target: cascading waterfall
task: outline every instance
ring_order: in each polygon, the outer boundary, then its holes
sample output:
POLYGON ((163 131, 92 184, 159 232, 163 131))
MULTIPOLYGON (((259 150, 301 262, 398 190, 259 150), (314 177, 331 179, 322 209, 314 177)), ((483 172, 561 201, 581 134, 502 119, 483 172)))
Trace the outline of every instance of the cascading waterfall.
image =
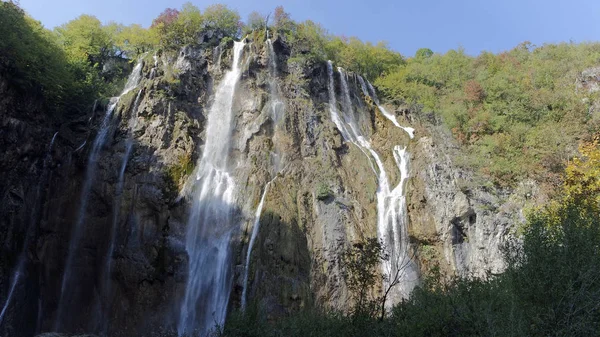
POLYGON ((222 50, 221 45, 218 45, 213 51, 213 58, 214 68, 220 71, 221 67, 222 54, 222 50))
POLYGON ((158 66, 158 57, 156 53, 153 56, 154 63, 149 75, 149 79, 154 79, 156 75, 156 70, 158 66))
POLYGON ((31 230, 32 231, 37 221, 37 217, 41 202, 41 194, 42 186, 46 183, 48 164, 51 158, 51 152, 56 138, 59 132, 56 132, 52 138, 43 161, 42 170, 39 181, 36 188, 36 192, 34 202, 33 209, 29 217, 28 225, 26 230, 24 243, 17 261, 17 266, 14 273, 8 295, 0 313, 0 324, 1 324, 10 304, 16 287, 25 271, 26 264, 27 260, 26 253, 28 247, 32 236, 31 230))
POLYGON ((342 134, 345 140, 353 143, 360 148, 366 156, 378 178, 377 203, 377 211, 378 217, 377 221, 378 237, 383 243, 386 250, 389 255, 389 259, 382 262, 382 273, 388 277, 384 284, 385 288, 395 281, 399 281, 399 289, 391 292, 390 297, 395 301, 408 296, 418 279, 415 265, 408 255, 408 236, 406 218, 406 205, 404 193, 404 186, 408 176, 408 155, 405 149, 398 146, 393 147, 394 158, 401 175, 400 181, 397 186, 392 189, 383 163, 376 151, 372 148, 370 143, 362 134, 359 126, 356 122, 345 72, 339 68, 343 98, 342 105, 343 109, 341 118, 337 110, 332 62, 328 60, 329 90, 329 103, 332 120, 342 134), (377 167, 376 171, 371 161, 374 160, 377 167))
MULTIPOLYGON (((328 84, 329 104, 331 118, 334 123, 343 136, 344 140, 349 141, 355 145, 365 154, 374 173, 377 174, 377 172, 368 153, 369 151, 370 145, 361 134, 352 112, 352 104, 349 97, 344 96, 345 99, 343 103, 344 107, 343 116, 343 121, 337 110, 337 101, 335 93, 335 87, 334 82, 332 61, 327 62, 329 80, 328 84), (350 114, 345 112, 350 111, 350 114)), ((344 93, 347 92, 347 83, 344 78, 342 82, 343 87, 345 84, 344 93)))
POLYGON ((69 304, 71 298, 72 290, 77 287, 77 283, 72 274, 73 265, 76 252, 79 247, 79 242, 82 238, 83 226, 91 189, 94 181, 97 165, 99 155, 107 139, 114 111, 121 97, 136 87, 141 79, 142 64, 140 61, 134 68, 126 83, 124 90, 119 97, 113 97, 111 99, 97 135, 93 142, 89 157, 80 199, 81 201, 76 222, 72 229, 71 236, 69 242, 68 253, 63 276, 54 330, 58 332, 61 328, 64 308, 69 304))
POLYGON ((104 274, 105 282, 109 282, 109 276, 112 264, 112 259, 111 257, 114 250, 114 242, 116 237, 117 227, 119 220, 120 214, 119 210, 121 202, 121 198, 123 191, 124 179, 124 175, 133 145, 133 132, 137 124, 137 109, 139 105, 139 101, 143 90, 139 90, 134 103, 132 114, 128 123, 128 135, 125 144, 125 152, 121 162, 117 184, 115 188, 115 201, 113 205, 113 214, 110 239, 106 255, 105 269, 104 274))
MULTIPOLYGON (((125 151, 121 163, 119 171, 118 180, 115 189, 115 199, 113 204, 112 221, 110 237, 105 257, 104 269, 102 273, 103 297, 99 302, 105 302, 100 314, 107 318, 109 307, 109 303, 111 288, 110 274, 112 270, 112 257, 114 250, 118 224, 120 219, 120 209, 124 184, 125 171, 130 157, 133 146, 133 133, 137 124, 137 111, 143 90, 139 90, 134 103, 131 116, 128 123, 128 135, 125 144, 125 151)), ((108 323, 106 319, 102 319, 100 323, 105 325, 108 323)), ((105 333, 108 326, 105 326, 102 329, 105 333)), ((156 65, 157 60, 154 61, 156 65)))
POLYGON ((104 266, 102 273, 102 295, 99 301, 101 305, 99 317, 102 317, 99 323, 104 326, 101 328, 105 333, 108 328, 108 322, 106 318, 108 315, 111 286, 110 274, 112 270, 112 257, 114 250, 118 224, 120 217, 120 211, 124 182, 125 172, 127 165, 133 146, 133 131, 137 123, 137 110, 142 91, 140 89, 135 99, 131 117, 128 123, 128 135, 125 144, 125 150, 118 173, 118 180, 115 189, 115 197, 113 205, 112 222, 110 232, 110 237, 104 259, 105 259, 104 266))
POLYGON ((197 333, 201 336, 205 336, 215 324, 224 324, 232 284, 231 253, 230 243, 234 232, 237 227, 233 220, 235 181, 229 171, 228 161, 233 123, 233 114, 232 107, 235 90, 241 75, 240 59, 245 45, 243 41, 234 43, 234 52, 232 69, 226 73, 215 94, 214 101, 207 117, 206 132, 206 140, 203 153, 198 163, 192 188, 192 205, 187 225, 186 248, 189 258, 189 271, 185 294, 180 310, 180 318, 178 326, 179 335, 197 333))
POLYGON ((250 260, 252 251, 254 243, 258 235, 260 227, 260 218, 265 198, 268 191, 269 185, 273 182, 275 178, 269 182, 265 186, 264 190, 259 203, 256 210, 255 214, 255 218, 252 231, 251 237, 249 242, 246 256, 246 260, 244 270, 243 284, 243 288, 241 300, 241 307, 243 311, 246 307, 247 301, 248 275, 249 275, 250 260))
POLYGON ((367 81, 368 88, 371 93, 367 92, 363 78, 359 76, 359 80, 361 83, 361 87, 365 96, 370 96, 373 100, 382 114, 388 119, 393 122, 394 125, 402 129, 408 133, 411 139, 415 138, 414 137, 414 128, 401 126, 394 115, 390 113, 382 106, 381 106, 375 90, 371 83, 367 81))

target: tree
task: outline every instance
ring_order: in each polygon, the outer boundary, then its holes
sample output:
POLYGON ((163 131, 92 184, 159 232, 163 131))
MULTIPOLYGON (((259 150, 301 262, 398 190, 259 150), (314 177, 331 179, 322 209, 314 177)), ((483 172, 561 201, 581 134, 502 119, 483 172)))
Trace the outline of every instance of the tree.
POLYGON ((226 6, 221 4, 215 4, 217 5, 212 5, 206 8, 204 12, 204 26, 208 29, 214 29, 222 31, 226 36, 233 37, 237 37, 240 27, 240 17, 237 11, 231 10, 226 6))
POLYGON ((293 21, 291 20, 290 15, 289 13, 285 12, 283 6, 279 6, 275 8, 273 19, 273 26, 278 30, 283 31, 287 31, 291 30, 293 25, 293 21))
POLYGON ((379 268, 382 262, 390 260, 390 256, 386 251, 382 243, 376 238, 369 238, 362 242, 355 243, 344 251, 341 255, 341 259, 344 270, 344 275, 348 289, 354 298, 354 306, 352 312, 353 316, 358 317, 363 316, 384 319, 386 313, 385 305, 389 295, 393 288, 399 284, 406 268, 410 262, 410 257, 407 256, 399 261, 395 261, 394 271, 389 274, 381 273, 379 268), (376 285, 381 281, 384 286, 380 296, 373 296, 373 293, 377 291, 376 285))
POLYGON ((3 33, 0 39, 0 73, 16 87, 28 91, 40 92, 53 110, 66 103, 68 95, 72 93, 73 74, 70 72, 69 65, 66 55, 57 43, 56 36, 44 28, 40 22, 28 17, 18 5, 12 2, 0 2, 0 29, 3 33))
POLYGON ((177 43, 181 45, 193 44, 197 41, 199 33, 202 31, 202 27, 205 23, 205 19, 198 8, 189 2, 188 2, 183 5, 181 10, 175 23, 177 30, 177 43))
POLYGON ((384 42, 380 42, 374 45, 369 42, 364 43, 359 39, 355 37, 351 37, 345 41, 339 54, 339 63, 348 70, 356 72, 365 76, 370 80, 374 80, 394 67, 401 65, 404 61, 400 54, 389 49, 388 45, 384 42))
POLYGON ((167 26, 175 22, 176 21, 179 14, 179 10, 172 8, 167 8, 156 18, 153 21, 151 27, 152 28, 156 27, 162 24, 162 25, 167 26))
POLYGON ((255 11, 254 11, 249 14, 247 22, 247 26, 248 26, 250 30, 258 30, 265 29, 267 23, 265 18, 266 17, 261 14, 255 11))
POLYGON ((179 16, 179 10, 172 8, 167 8, 156 18, 154 19, 150 28, 151 34, 155 36, 161 46, 166 47, 171 47, 178 43, 177 38, 178 34, 176 24, 176 22, 179 16))
POLYGON ((81 16, 55 29, 58 39, 70 60, 73 62, 87 62, 94 67, 96 65, 101 66, 114 52, 111 41, 111 37, 96 17, 88 15, 81 15, 81 16))
POLYGON ((427 48, 419 48, 415 54, 415 58, 420 59, 425 59, 430 57, 433 56, 433 52, 431 49, 427 48))
POLYGON ((133 25, 121 27, 114 35, 114 46, 117 48, 130 58, 136 58, 140 55, 151 50, 158 42, 150 30, 144 28, 140 25, 136 24, 131 24, 133 25))

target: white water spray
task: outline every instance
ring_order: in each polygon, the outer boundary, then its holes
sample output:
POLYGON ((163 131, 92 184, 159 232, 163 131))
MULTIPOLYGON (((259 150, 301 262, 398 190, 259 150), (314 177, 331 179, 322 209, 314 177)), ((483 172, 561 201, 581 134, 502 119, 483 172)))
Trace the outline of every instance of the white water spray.
POLYGON ((396 118, 396 116, 390 113, 381 105, 377 96, 374 88, 370 82, 365 83, 364 79, 360 76, 358 76, 359 81, 364 95, 367 96, 372 97, 373 100, 382 114, 388 119, 393 122, 394 125, 402 129, 408 133, 410 138, 413 139, 414 137, 414 128, 410 127, 405 127, 399 124, 396 118))
POLYGON ((119 97, 113 97, 111 99, 97 135, 93 142, 89 157, 80 199, 81 201, 76 222, 73 227, 69 243, 68 252, 61 287, 55 324, 54 331, 60 331, 65 307, 71 304, 73 289, 78 287, 75 276, 72 275, 73 271, 73 263, 82 238, 84 222, 91 190, 95 177, 99 155, 108 137, 110 127, 114 111, 121 97, 133 89, 138 85, 142 75, 142 62, 139 62, 134 68, 126 83, 125 87, 119 97))
POLYGON ((269 86, 271 102, 271 117, 276 125, 278 125, 282 119, 285 111, 285 107, 284 103, 281 99, 277 83, 277 60, 271 40, 268 38, 266 42, 269 54, 269 71, 270 75, 269 86))
MULTIPOLYGON (((125 143, 125 151, 121 163, 118 176, 118 180, 115 189, 115 197, 113 205, 112 220, 112 224, 110 230, 110 237, 104 260, 104 268, 102 272, 102 294, 99 299, 100 303, 103 303, 100 308, 99 317, 102 317, 100 324, 104 333, 106 333, 108 328, 108 311, 110 307, 110 297, 112 282, 111 284, 110 274, 112 270, 113 255, 120 216, 120 209, 122 198, 124 183, 124 176, 133 146, 133 133, 137 124, 137 111, 143 90, 139 90, 134 103, 130 118, 128 122, 128 134, 125 143)), ((155 58, 155 64, 158 62, 155 58)))
POLYGON ((233 220, 235 182, 229 170, 228 162, 233 124, 233 114, 232 107, 235 90, 241 75, 240 59, 245 45, 245 42, 235 42, 232 69, 226 73, 216 92, 213 104, 208 115, 206 129, 206 141, 203 154, 198 163, 192 188, 192 206, 187 225, 186 248, 189 258, 189 271, 185 294, 180 310, 180 317, 178 328, 178 335, 197 333, 204 337, 215 325, 224 323, 232 285, 231 252, 230 245, 234 231, 237 227, 233 220))
POLYGON ((329 86, 329 96, 330 110, 332 119, 346 140, 351 142, 358 146, 367 157, 378 179, 377 200, 377 230, 379 239, 390 256, 387 261, 382 261, 382 271, 388 278, 384 284, 386 288, 395 278, 400 281, 397 289, 391 291, 390 296, 393 302, 407 297, 418 281, 417 269, 413 262, 408 255, 408 237, 406 217, 406 205, 404 193, 404 186, 408 176, 408 153, 398 145, 393 148, 393 155, 401 176, 398 186, 392 188, 384 166, 378 154, 371 146, 370 142, 363 136, 355 118, 347 80, 343 69, 337 68, 340 74, 343 99, 342 103, 343 109, 341 118, 337 111, 336 104, 333 71, 331 60, 328 64, 329 86), (373 166, 372 161, 376 163, 377 171, 373 166))
POLYGON ((254 244, 259 232, 260 226, 260 218, 265 198, 268 191, 270 185, 274 180, 275 178, 266 184, 264 190, 257 208, 255 214, 255 218, 252 231, 251 237, 248 246, 244 271, 243 284, 243 288, 241 302, 241 307, 243 311, 246 307, 247 299, 248 277, 249 273, 251 255, 254 244))

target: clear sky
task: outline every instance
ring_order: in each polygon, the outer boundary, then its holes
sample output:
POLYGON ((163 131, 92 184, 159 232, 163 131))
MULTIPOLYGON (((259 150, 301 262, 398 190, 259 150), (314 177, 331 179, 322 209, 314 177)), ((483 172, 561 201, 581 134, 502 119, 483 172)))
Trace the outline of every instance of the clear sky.
MULTIPOLYGON (((222 3, 238 11, 244 21, 252 10, 268 13, 281 4, 296 22, 309 19, 322 24, 329 32, 338 35, 355 36, 365 41, 387 41, 391 48, 407 56, 412 56, 418 48, 425 47, 441 53, 462 46, 470 55, 476 55, 483 51, 497 52, 507 50, 524 41, 530 41, 536 45, 566 41, 583 42, 600 40, 600 0, 373 0, 218 0, 214 1, 190 0, 201 10, 211 3, 222 3)), ((138 23, 147 27, 155 17, 167 7, 178 8, 187 0, 20 0, 20 4, 29 14, 49 28, 62 24, 82 14, 94 15, 104 22, 115 21, 125 24, 138 23)))

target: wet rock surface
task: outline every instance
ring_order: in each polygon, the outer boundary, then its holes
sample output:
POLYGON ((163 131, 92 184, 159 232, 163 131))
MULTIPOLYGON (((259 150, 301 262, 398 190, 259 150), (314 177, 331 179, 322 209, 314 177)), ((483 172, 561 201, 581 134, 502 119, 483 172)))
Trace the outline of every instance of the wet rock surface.
MULTIPOLYGON (((209 46, 219 33, 203 37, 202 47, 186 47, 177 53, 144 56, 141 83, 118 102, 108 139, 100 155, 85 215, 82 237, 74 262, 78 283, 63 323, 65 332, 90 331, 118 336, 171 334, 177 323, 181 298, 185 292, 188 257, 184 247, 189 205, 189 180, 203 151, 207 113, 214 98, 215 89, 232 60, 231 44, 209 46), (130 136, 134 144, 125 166, 122 193, 115 194, 130 136), (118 213, 113 254, 107 254, 111 239, 110 227, 118 213), (108 257, 113 265, 108 276, 102 273, 108 257), (105 278, 111 282, 107 292, 105 278)), ((361 149, 345 141, 329 115, 327 66, 289 58, 288 43, 277 37, 272 44, 277 56, 278 86, 285 116, 277 122, 272 117, 269 90, 268 52, 262 43, 247 43, 243 56, 243 70, 233 104, 235 124, 230 161, 237 181, 236 201, 239 229, 232 244, 236 256, 231 267, 235 273, 230 308, 239 306, 243 283, 241 278, 256 208, 267 182, 273 181, 266 195, 260 220, 261 226, 250 260, 248 301, 263 304, 271 318, 288 314, 313 303, 344 311, 350 300, 339 255, 350 243, 377 235, 377 177, 361 149)), ((0 146, 5 152, 0 168, 5 179, 0 182, 1 212, 0 298, 4 298, 30 221, 36 229, 27 250, 27 281, 18 285, 15 300, 0 328, 0 335, 27 336, 54 329, 71 228, 76 221, 89 151, 106 107, 100 104, 86 116, 68 120, 42 119, 34 100, 14 94, 6 83, 0 80, 1 131, 0 146), (56 130, 60 130, 41 198, 35 192, 48 143, 56 130), (33 220, 29 211, 39 209, 33 220)), ((395 187, 400 177, 392 152, 393 145, 407 146, 411 154, 408 208, 410 241, 422 265, 427 264, 423 247, 428 246, 447 273, 482 275, 503 270, 500 247, 510 236, 514 225, 520 221, 523 195, 535 192, 535 186, 524 185, 521 192, 512 193, 460 185, 473 175, 456 167, 452 160, 453 146, 449 136, 437 126, 405 118, 400 107, 397 114, 402 123, 418 125, 416 136, 412 141, 403 130, 396 128, 362 94, 357 79, 350 74, 348 80, 353 104, 362 132, 369 136, 395 187)))

